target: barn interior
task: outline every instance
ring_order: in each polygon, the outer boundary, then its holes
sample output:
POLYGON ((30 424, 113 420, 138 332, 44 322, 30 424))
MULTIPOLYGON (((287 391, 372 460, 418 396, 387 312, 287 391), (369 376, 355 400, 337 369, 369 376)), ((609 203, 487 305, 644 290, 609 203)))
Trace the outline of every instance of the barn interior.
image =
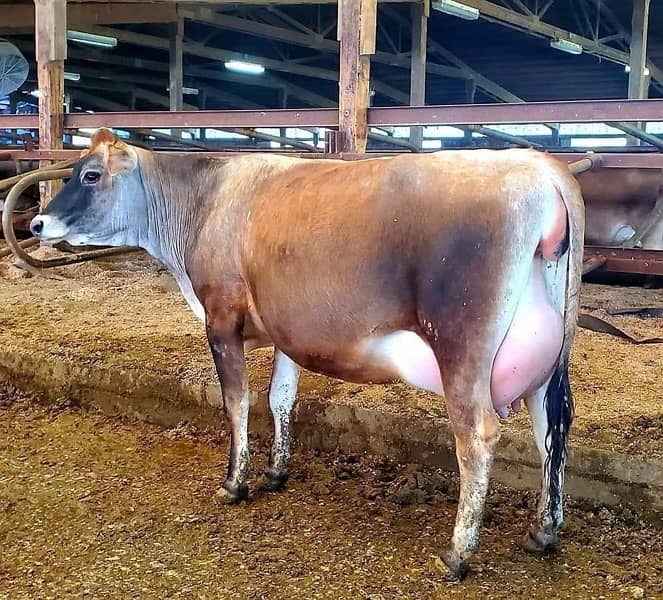
POLYGON ((663 2, 656 0, 272 0, 144 1, 0 0, 0 336, 0 598, 74 597, 97 598, 466 598, 656 598, 663 595, 663 289, 663 2), (526 409, 503 419, 479 550, 465 583, 447 581, 438 554, 451 536, 460 483, 450 418, 442 398, 404 385, 359 385, 305 372, 293 418, 297 438, 287 489, 272 495, 258 489, 273 433, 267 398, 274 351, 262 348, 247 355, 251 394, 251 496, 240 507, 220 507, 212 501, 227 465, 229 436, 223 421, 219 385, 202 324, 191 312, 167 268, 140 250, 41 246, 30 232, 30 221, 52 199, 98 127, 109 127, 119 138, 157 152, 227 158, 251 151, 347 160, 458 149, 533 147, 566 162, 584 188, 591 239, 585 245, 580 313, 570 367, 576 414, 567 473, 567 516, 559 550, 553 556, 529 556, 520 550, 522 535, 536 510, 541 479, 539 458, 526 409), (616 214, 619 237, 604 235, 596 224, 616 214))
MULTIPOLYGON (((68 112, 183 109, 190 110, 233 109, 330 108, 338 105, 339 43, 337 39, 337 5, 333 2, 255 2, 202 3, 76 2, 68 3, 68 44, 64 66, 65 107, 68 112), (183 81, 168 92, 172 76, 183 81), (232 60, 240 61, 239 70, 228 65, 232 60), (170 72, 181 65, 181 74, 170 72)), ((649 7, 645 66, 631 69, 633 32, 642 26, 633 17, 631 3, 618 0, 473 1, 462 4, 459 17, 442 2, 432 2, 428 17, 416 17, 425 11, 421 2, 379 2, 371 69, 370 104, 376 106, 432 105, 662 97, 663 71, 656 63, 663 60, 663 8, 655 2, 649 7), (416 43, 426 28, 427 45, 416 43), (424 60, 426 69, 415 68, 424 60)), ((553 148, 621 147, 628 142, 624 129, 603 123, 573 124, 552 128, 542 125, 497 125, 497 132, 468 128, 426 129, 424 149, 476 146, 502 147, 518 141, 553 148)), ((33 2, 2 1, 0 34, 24 55, 30 71, 19 89, 0 95, 2 113, 36 112, 38 91, 33 2)), ((188 130, 180 136, 203 148, 263 147, 289 147, 276 137, 324 148, 324 132, 268 127, 262 139, 231 132, 188 130)), ((408 128, 374 129, 368 148, 410 149, 408 128)), ((643 149, 657 149, 661 125, 653 122, 640 127, 652 136, 640 141, 643 149)), ((86 133, 70 131, 66 142, 83 144, 86 133)), ((165 140, 163 130, 153 143, 183 145, 182 141, 165 140)))

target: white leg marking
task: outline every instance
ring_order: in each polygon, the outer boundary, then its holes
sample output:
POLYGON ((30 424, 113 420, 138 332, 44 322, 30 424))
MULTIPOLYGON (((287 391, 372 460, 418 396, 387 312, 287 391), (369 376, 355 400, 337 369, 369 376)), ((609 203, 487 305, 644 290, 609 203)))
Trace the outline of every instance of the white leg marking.
POLYGON ((270 463, 270 468, 274 471, 282 471, 287 470, 287 465, 290 454, 290 445, 291 441, 290 426, 291 413, 295 402, 300 372, 300 367, 280 350, 275 349, 273 370, 270 383, 269 398, 270 409, 272 413, 274 422, 274 437, 270 463))

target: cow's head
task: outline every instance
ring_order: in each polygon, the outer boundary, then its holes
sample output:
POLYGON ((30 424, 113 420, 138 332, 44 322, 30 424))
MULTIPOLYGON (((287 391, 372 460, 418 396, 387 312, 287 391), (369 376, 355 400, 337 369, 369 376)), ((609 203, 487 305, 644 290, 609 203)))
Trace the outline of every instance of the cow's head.
POLYGON ((108 129, 100 129, 93 136, 90 149, 84 152, 81 159, 74 168, 72 177, 41 213, 32 220, 30 227, 33 234, 41 240, 50 243, 65 241, 73 245, 106 245, 117 246, 134 244, 136 232, 134 230, 143 201, 137 169, 138 161, 136 150, 117 138, 108 129))

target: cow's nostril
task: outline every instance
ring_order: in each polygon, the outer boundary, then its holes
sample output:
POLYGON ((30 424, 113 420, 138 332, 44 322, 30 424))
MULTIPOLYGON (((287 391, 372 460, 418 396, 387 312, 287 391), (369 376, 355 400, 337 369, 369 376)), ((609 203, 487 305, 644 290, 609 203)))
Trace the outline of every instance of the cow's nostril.
POLYGON ((39 217, 35 217, 32 221, 30 227, 31 232, 36 236, 39 236, 43 230, 44 224, 43 220, 39 217))

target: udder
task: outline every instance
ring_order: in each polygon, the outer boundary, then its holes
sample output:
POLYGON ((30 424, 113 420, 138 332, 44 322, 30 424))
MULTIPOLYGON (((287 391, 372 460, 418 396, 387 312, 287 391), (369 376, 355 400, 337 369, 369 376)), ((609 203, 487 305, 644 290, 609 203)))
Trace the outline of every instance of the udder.
MULTIPOLYGON (((519 302, 511 324, 494 360, 491 377, 491 397, 494 408, 500 416, 507 417, 509 405, 515 410, 519 409, 521 399, 528 396, 546 382, 554 369, 563 341, 563 318, 551 303, 544 280, 541 261, 535 259, 528 283, 519 302)), ((370 339, 363 344, 360 362, 380 367, 387 375, 382 380, 400 379, 414 386, 440 394, 444 393, 439 367, 435 356, 429 344, 419 335, 410 331, 397 331, 386 335, 370 339)))
POLYGON ((527 396, 543 385, 550 376, 556 363, 563 341, 563 318, 551 303, 544 280, 541 261, 535 259, 527 286, 519 302, 512 322, 494 360, 491 378, 491 394, 493 405, 500 416, 506 416, 508 407, 515 403, 514 408, 518 408, 520 399, 527 396))

